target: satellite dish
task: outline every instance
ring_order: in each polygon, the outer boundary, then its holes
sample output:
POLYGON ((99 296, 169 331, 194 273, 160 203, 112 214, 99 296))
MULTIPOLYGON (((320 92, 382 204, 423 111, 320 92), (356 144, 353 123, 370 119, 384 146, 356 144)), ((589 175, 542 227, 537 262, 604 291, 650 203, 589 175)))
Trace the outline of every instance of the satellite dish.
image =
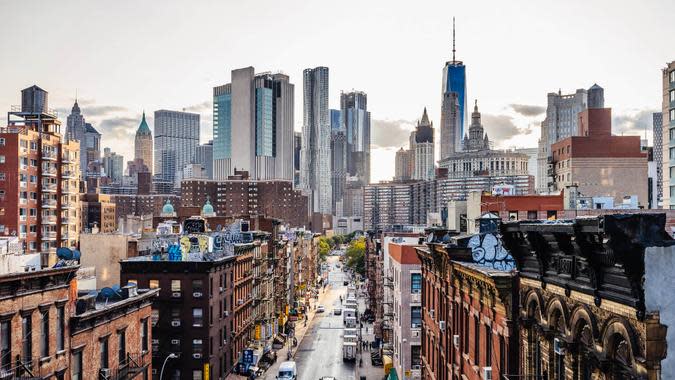
POLYGON ((81 256, 81 252, 78 250, 76 249, 72 251, 72 256, 73 260, 77 260, 79 261, 81 256))
POLYGON ((109 299, 121 297, 117 291, 110 287, 104 287, 100 292, 99 294, 101 298, 105 299, 109 299))

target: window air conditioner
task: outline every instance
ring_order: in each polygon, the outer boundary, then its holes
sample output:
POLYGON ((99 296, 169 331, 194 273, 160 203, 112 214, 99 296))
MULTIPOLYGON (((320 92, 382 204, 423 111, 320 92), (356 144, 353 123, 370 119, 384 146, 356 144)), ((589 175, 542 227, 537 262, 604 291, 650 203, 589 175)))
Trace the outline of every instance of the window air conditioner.
POLYGON ((566 354, 566 350, 564 346, 564 342, 560 339, 558 338, 554 338, 554 350, 555 354, 561 355, 565 355, 566 354))
POLYGON ((171 344, 176 345, 180 344, 180 340, 178 339, 172 339, 171 342, 171 344))
POLYGON ((482 370, 482 376, 483 380, 492 380, 492 368, 490 367, 483 367, 482 370))
POLYGON ((202 297, 202 293, 200 292, 194 292, 193 295, 194 298, 200 298, 202 297))
POLYGON ((439 321, 439 328, 441 331, 445 331, 446 327, 446 322, 444 321, 439 321))
POLYGON ((181 293, 179 292, 172 292, 172 297, 175 298, 179 298, 181 297, 181 293))
POLYGON ((453 335, 453 346, 454 344, 455 348, 458 348, 460 343, 460 339, 459 335, 453 335))
POLYGON ((193 358, 196 359, 201 359, 202 355, 199 353, 193 353, 193 358))
POLYGON ((181 324, 180 320, 173 320, 171 323, 172 327, 180 327, 181 325, 181 324))

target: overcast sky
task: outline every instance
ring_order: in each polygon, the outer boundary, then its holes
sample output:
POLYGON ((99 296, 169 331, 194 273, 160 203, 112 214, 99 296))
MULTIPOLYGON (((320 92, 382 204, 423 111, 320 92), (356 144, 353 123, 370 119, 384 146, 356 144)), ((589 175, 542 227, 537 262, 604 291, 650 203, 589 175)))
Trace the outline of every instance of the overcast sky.
POLYGON ((57 108, 64 123, 77 91, 84 116, 103 134, 102 144, 131 159, 134 133, 144 109, 150 116, 155 109, 187 109, 201 114, 201 139, 206 142, 212 135, 211 87, 229 82, 231 69, 254 65, 257 71, 284 71, 296 86, 296 130, 300 130, 302 119, 302 69, 322 65, 330 68, 330 107, 339 108, 339 91, 355 89, 366 91, 373 122, 372 180, 392 178, 394 150, 407 144, 407 135, 426 106, 439 135, 442 68, 451 55, 451 17, 457 18, 457 57, 466 63, 469 104, 477 98, 486 130, 499 147, 535 147, 548 92, 562 90, 564 94, 597 83, 605 88, 606 105, 613 108, 615 133, 640 133, 651 129, 651 113, 661 107, 661 69, 675 58, 675 0, 616 1, 406 1, 400 0, 280 1, 66 1, 0 0, 0 111, 20 102, 20 90, 35 83, 50 92, 50 107, 57 108))

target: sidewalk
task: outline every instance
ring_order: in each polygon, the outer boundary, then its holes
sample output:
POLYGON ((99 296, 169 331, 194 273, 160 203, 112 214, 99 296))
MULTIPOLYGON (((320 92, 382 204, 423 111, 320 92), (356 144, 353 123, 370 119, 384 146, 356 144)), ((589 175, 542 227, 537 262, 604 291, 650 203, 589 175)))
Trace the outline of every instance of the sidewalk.
MULTIPOLYGON (((282 348, 277 350, 277 361, 271 366, 267 370, 261 378, 264 379, 274 379, 282 362, 287 361, 287 355, 290 345, 291 338, 289 337, 286 342, 286 343, 282 348)), ((292 358, 295 357, 297 347, 300 345, 307 331, 311 326, 314 318, 316 314, 316 310, 309 310, 307 324, 305 327, 303 321, 297 321, 295 324, 295 338, 297 339, 298 345, 292 351, 292 358)), ((328 292, 333 289, 329 286, 326 288, 327 292, 323 292, 319 291, 318 302, 310 301, 310 309, 312 305, 317 305, 322 303, 328 292)), ((226 380, 238 380, 247 379, 247 377, 234 374, 229 374, 226 378, 226 380)))
MULTIPOLYGON (((376 380, 384 378, 384 371, 382 367, 374 367, 371 362, 370 353, 378 350, 370 347, 360 351, 360 357, 362 360, 362 366, 356 366, 355 375, 355 379, 359 380, 362 375, 368 380, 376 380)), ((361 336, 363 341, 369 342, 373 342, 375 339, 373 324, 371 323, 363 323, 363 327, 361 329, 361 336)), ((364 299, 359 296, 359 314, 362 315, 366 308, 364 299)))

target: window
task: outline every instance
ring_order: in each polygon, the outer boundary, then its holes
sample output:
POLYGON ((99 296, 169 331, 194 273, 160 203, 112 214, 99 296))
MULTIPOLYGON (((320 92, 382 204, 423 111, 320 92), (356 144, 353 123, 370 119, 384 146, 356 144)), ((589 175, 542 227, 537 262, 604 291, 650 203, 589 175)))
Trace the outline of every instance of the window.
POLYGON ((193 380, 202 380, 203 376, 202 374, 202 370, 193 370, 192 372, 192 376, 193 380))
POLYGON ((0 363, 2 370, 10 370, 12 361, 11 352, 11 329, 10 320, 5 320, 0 323, 0 363))
POLYGON ((197 354, 201 354, 203 351, 203 341, 200 339, 194 339, 193 342, 193 353, 197 354))
POLYGON ((464 327, 463 331, 464 337, 464 342, 463 352, 468 355, 469 349, 469 317, 468 310, 464 309, 463 315, 464 323, 464 327))
POLYGON ((670 90, 669 93, 669 98, 670 102, 675 102, 675 90, 670 90))
POLYGON ((171 280, 171 291, 174 292, 180 292, 181 290, 181 280, 171 280))
POLYGON ((486 351, 485 358, 485 364, 486 368, 491 366, 492 352, 492 339, 491 326, 487 325, 485 327, 485 337, 486 341, 485 348, 486 346, 485 353, 486 351))
POLYGON ((49 356, 49 312, 45 310, 42 314, 40 342, 40 356, 43 358, 49 356))
POLYGON ((30 363, 32 362, 32 344, 31 340, 32 336, 32 316, 29 314, 22 316, 22 361, 30 367, 30 363))
POLYGON ((474 325, 475 323, 474 330, 475 335, 474 340, 474 361, 475 365, 480 366, 480 321, 478 316, 474 316, 474 325))
POLYGON ((420 328, 422 323, 421 308, 420 306, 415 306, 411 307, 411 327, 414 328, 420 328))
POLYGON ((148 318, 141 320, 142 327, 141 330, 141 347, 143 352, 147 352, 148 350, 148 318))
POLYGON ((534 220, 538 219, 538 214, 536 210, 531 210, 527 212, 527 219, 530 220, 534 220))
POLYGON ((155 308, 152 308, 151 311, 151 321, 153 326, 155 326, 157 323, 159 319, 159 310, 155 308))
POLYGON ((0 146, 5 146, 6 142, 5 138, 0 138, 0 146))
POLYGON ((421 293, 422 287, 422 274, 420 273, 412 273, 411 276, 411 293, 417 293, 415 294, 421 293))
POLYGON ((56 348, 57 352, 65 349, 64 345, 65 341, 64 342, 65 318, 65 310, 64 306, 62 306, 57 308, 57 312, 56 317, 57 315, 56 326, 56 348))
POLYGON ((192 289, 193 293, 202 293, 203 287, 203 281, 201 280, 193 280, 192 283, 192 289))
POLYGON ((78 351, 72 355, 71 366, 71 380, 83 380, 83 372, 82 351, 78 351))
MULTIPOLYGON (((669 113, 670 115, 670 121, 675 121, 675 109, 670 109, 669 113)), ((0 163, 4 163, 4 156, 0 156, 0 163)))
POLYGON ((106 337, 100 340, 100 368, 109 368, 109 342, 108 337, 106 337))
POLYGON ((199 327, 203 326, 203 309, 201 308, 194 308, 192 309, 193 315, 193 326, 195 327, 199 327))
POLYGON ((36 217, 37 215, 37 210, 36 208, 33 208, 29 209, 29 215, 32 217, 36 217))
POLYGON ((0 164, 4 164, 5 162, 5 157, 4 155, 0 155, 0 164))
POLYGON ((33 167, 37 167, 37 160, 35 159, 31 159, 30 161, 30 165, 33 167))
POLYGON ((411 345, 410 350, 411 348, 411 363, 413 366, 417 365, 421 365, 421 346, 417 345, 411 345))
POLYGON ((0 172, 0 180, 3 181, 6 179, 5 173, 4 172, 0 172))
POLYGON ((516 211, 509 211, 509 217, 508 217, 510 221, 517 221, 518 219, 518 212, 516 211))
POLYGON ((126 362, 126 343, 125 330, 120 330, 122 331, 118 331, 117 335, 118 341, 118 358, 120 365, 126 362))
POLYGON ((159 288, 159 280, 154 279, 150 279, 152 280, 149 280, 149 288, 151 289, 155 289, 159 288))

